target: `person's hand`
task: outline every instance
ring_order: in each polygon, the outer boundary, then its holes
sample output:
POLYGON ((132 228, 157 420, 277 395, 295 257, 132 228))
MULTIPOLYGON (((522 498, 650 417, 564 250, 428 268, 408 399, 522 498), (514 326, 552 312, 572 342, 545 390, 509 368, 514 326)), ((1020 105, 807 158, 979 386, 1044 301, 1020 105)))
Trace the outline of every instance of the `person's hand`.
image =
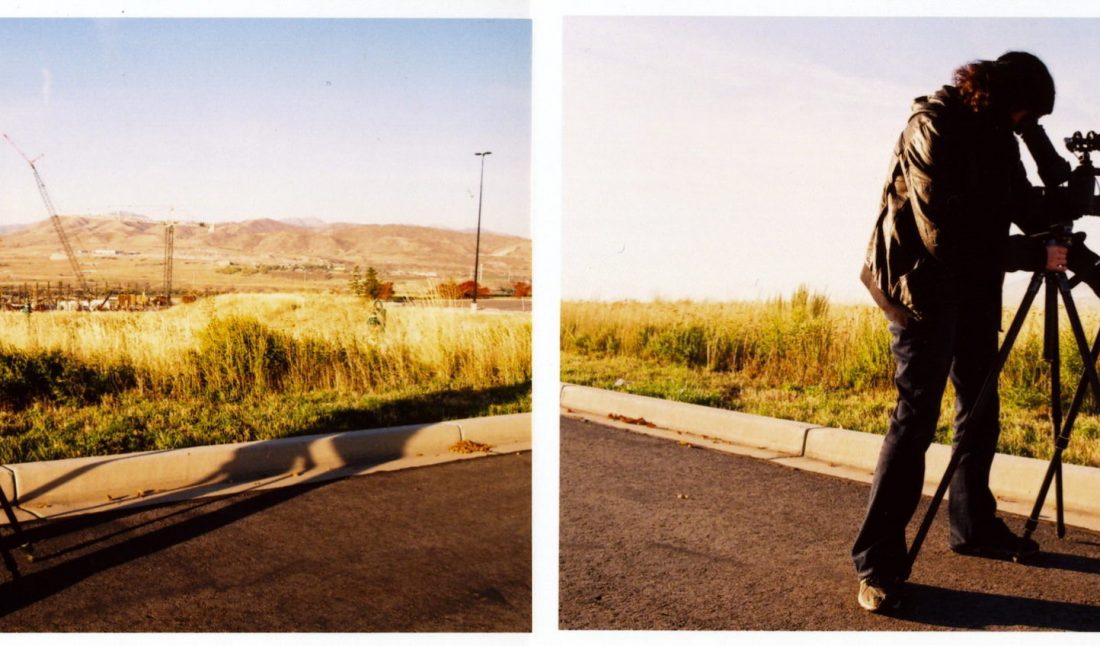
POLYGON ((1068 248, 1060 245, 1049 245, 1046 247, 1047 257, 1045 271, 1064 272, 1066 269, 1068 258, 1068 248))
POLYGON ((1031 129, 1037 126, 1039 116, 1030 111, 1024 110, 1020 110, 1010 114, 1010 117, 1014 132, 1021 135, 1025 130, 1031 129))

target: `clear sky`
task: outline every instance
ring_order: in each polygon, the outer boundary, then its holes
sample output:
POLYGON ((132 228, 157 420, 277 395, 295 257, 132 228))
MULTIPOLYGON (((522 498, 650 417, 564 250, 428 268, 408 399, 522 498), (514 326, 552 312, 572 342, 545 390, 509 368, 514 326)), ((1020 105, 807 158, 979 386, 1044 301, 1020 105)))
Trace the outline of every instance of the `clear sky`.
MULTIPOLYGON (((413 224, 465 229, 476 225, 480 151, 492 151, 486 162, 483 225, 488 230, 530 236, 531 24, 528 20, 322 19, 2 19, 0 31, 0 127, 30 156, 45 155, 37 164, 59 211, 64 214, 133 211, 149 215, 215 221, 261 218, 319 218, 330 221, 413 224)), ((46 214, 27 165, 5 142, 0 142, 0 224, 41 220, 46 214)))
MULTIPOLYGON (((568 299, 670 298, 749 299, 788 295, 802 283, 839 301, 870 302, 857 277, 876 213, 890 151, 908 116, 912 99, 949 83, 953 69, 970 60, 995 57, 1013 48, 1033 52, 1047 63, 1058 85, 1055 112, 1041 122, 1068 160, 1060 140, 1075 130, 1100 130, 1100 94, 1095 53, 1100 19, 917 18, 569 17, 563 26, 563 131, 562 296, 568 299)), ((1081 221, 1077 229, 1092 232, 1092 247, 1100 250, 1100 222, 1081 221)), ((1012 282, 1026 281, 1027 275, 1015 274, 1012 282)))

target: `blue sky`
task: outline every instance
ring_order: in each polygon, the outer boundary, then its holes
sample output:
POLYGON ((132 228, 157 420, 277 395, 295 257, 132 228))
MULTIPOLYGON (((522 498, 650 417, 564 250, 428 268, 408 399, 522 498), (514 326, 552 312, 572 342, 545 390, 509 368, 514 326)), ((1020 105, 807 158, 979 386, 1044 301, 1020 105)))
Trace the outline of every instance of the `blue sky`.
MULTIPOLYGON (((467 229, 475 225, 479 166, 474 151, 492 150, 486 164, 484 227, 490 230, 530 236, 531 22, 523 20, 267 19, 0 19, 0 128, 31 156, 44 155, 38 166, 61 213, 91 213, 120 210, 214 221, 266 217, 376 223, 402 223, 467 229)), ((26 165, 6 144, 0 152, 0 224, 41 219, 45 214, 26 165)))
MULTIPOLYGON (((574 299, 654 298, 755 299, 790 293, 802 283, 839 301, 866 302, 857 274, 875 215, 890 151, 908 115, 912 99, 949 83, 953 69, 970 60, 995 57, 1012 48, 1030 51, 1044 59, 1056 80, 1058 95, 1054 114, 1042 120, 1056 144, 1075 130, 1100 130, 1100 92, 1093 55, 1100 19, 912 18, 590 17, 568 17, 563 27, 563 118, 562 296, 574 299)), ((1085 220, 1077 228, 1092 232, 1092 246, 1100 248, 1100 226, 1085 220)))

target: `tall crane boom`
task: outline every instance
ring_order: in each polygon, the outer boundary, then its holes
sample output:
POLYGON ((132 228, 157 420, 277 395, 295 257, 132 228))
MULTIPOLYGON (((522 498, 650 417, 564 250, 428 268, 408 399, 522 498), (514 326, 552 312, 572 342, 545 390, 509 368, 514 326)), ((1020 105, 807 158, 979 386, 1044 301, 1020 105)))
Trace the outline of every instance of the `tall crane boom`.
POLYGON ((14 142, 7 134, 3 134, 4 139, 21 155, 31 168, 39 191, 50 217, 51 222, 61 242, 74 275, 83 295, 91 294, 78 260, 67 235, 64 230, 60 218, 43 181, 35 165, 35 160, 30 159, 14 142))

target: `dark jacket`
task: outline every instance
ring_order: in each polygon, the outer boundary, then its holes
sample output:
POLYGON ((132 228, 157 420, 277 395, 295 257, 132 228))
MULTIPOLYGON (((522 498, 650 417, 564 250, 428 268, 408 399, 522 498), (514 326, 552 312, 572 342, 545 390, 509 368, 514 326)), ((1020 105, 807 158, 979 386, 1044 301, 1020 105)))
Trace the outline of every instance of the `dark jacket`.
POLYGON ((1022 269, 1041 270, 1045 264, 1044 240, 1008 234, 1012 222, 1028 233, 1043 229, 1037 202, 1020 159, 1019 146, 1007 120, 998 121, 987 115, 973 112, 961 102, 956 89, 948 85, 934 95, 916 99, 909 120, 894 149, 862 277, 876 301, 893 320, 915 319, 962 298, 995 299, 999 307, 1004 272, 1022 269))

